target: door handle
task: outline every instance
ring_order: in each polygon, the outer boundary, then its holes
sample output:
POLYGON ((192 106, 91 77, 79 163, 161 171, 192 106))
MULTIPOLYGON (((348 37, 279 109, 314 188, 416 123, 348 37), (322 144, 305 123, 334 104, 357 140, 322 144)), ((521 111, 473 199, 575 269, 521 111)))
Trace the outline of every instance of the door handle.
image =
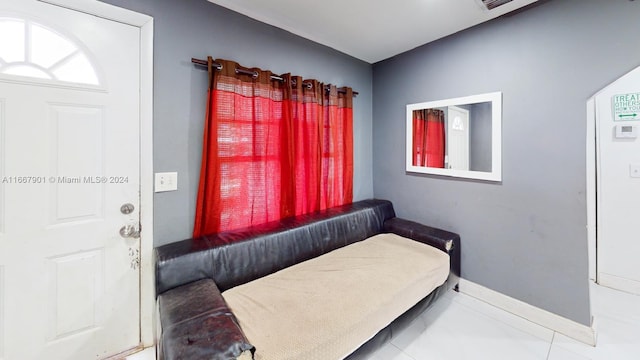
POLYGON ((132 238, 136 239, 140 237, 140 230, 138 225, 136 224, 128 224, 123 226, 122 226, 119 231, 121 237, 126 238, 132 238))

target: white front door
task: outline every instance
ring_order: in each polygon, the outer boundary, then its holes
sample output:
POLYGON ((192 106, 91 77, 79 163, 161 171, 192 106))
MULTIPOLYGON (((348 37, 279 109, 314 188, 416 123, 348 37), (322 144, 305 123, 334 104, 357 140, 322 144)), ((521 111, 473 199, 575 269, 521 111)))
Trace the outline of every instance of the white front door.
POLYGON ((119 231, 126 224, 136 229, 139 219, 140 198, 139 131, 139 28, 32 0, 0 0, 0 360, 56 359, 100 359, 134 347, 140 343, 139 272, 139 239, 134 232, 123 237, 119 231), (130 214, 121 212, 122 204, 129 204, 130 214))
POLYGON ((446 144, 448 152, 447 156, 448 160, 448 168, 459 170, 469 170, 469 110, 454 106, 448 106, 447 123, 447 131, 446 144))

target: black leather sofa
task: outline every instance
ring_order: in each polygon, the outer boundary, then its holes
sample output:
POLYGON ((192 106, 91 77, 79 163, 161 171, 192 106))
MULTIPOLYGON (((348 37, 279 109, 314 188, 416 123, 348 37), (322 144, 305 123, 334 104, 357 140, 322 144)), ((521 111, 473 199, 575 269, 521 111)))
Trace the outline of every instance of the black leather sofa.
POLYGON ((384 200, 365 200, 311 214, 294 217, 237 231, 221 233, 164 245, 156 248, 156 284, 161 332, 158 341, 158 355, 161 360, 235 359, 244 351, 253 351, 253 347, 245 337, 236 319, 221 295, 223 291, 275 272, 284 268, 383 232, 393 233, 431 245, 449 254, 451 267, 449 277, 445 283, 433 291, 350 355, 347 359, 362 359, 384 344, 395 334, 431 305, 448 289, 457 287, 460 270, 460 237, 456 234, 395 217, 392 203, 384 200))

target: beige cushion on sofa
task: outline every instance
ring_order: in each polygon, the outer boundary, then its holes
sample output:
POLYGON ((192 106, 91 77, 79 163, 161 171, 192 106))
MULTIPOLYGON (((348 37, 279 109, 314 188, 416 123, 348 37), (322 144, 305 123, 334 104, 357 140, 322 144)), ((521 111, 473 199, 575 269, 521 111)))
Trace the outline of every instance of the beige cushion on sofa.
POLYGON ((447 254, 433 247, 393 234, 379 234, 363 241, 355 243, 256 280, 225 291, 223 296, 239 321, 250 343, 256 347, 255 360, 322 360, 341 359, 348 355, 445 281, 449 273, 449 258, 447 254))

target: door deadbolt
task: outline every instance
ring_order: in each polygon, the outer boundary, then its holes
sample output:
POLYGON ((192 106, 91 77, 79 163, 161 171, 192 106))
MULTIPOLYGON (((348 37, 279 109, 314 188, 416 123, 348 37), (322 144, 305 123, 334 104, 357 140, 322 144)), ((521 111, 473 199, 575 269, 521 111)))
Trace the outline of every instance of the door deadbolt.
POLYGON ((134 210, 135 208, 133 204, 129 203, 126 203, 122 205, 120 209, 121 213, 126 215, 131 214, 134 210))

